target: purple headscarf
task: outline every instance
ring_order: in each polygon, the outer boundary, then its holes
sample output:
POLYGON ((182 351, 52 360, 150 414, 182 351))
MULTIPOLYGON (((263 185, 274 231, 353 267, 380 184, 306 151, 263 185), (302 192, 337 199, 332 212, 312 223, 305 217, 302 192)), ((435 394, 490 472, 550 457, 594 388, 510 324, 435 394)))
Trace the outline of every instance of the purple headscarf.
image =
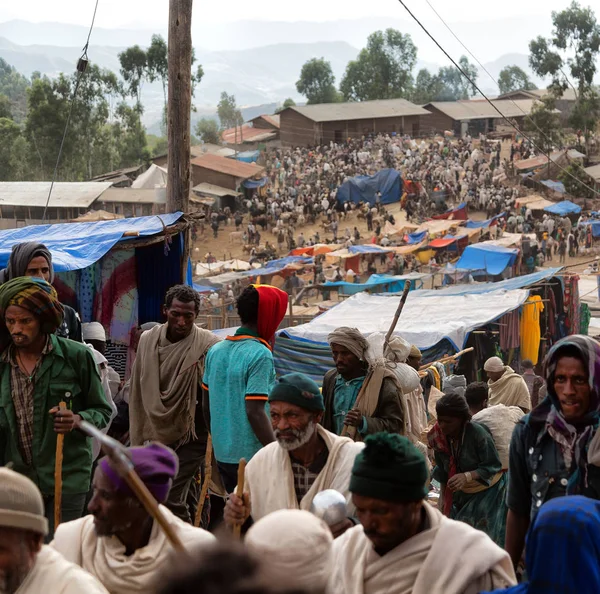
MULTIPOLYGON (((134 469, 148 489, 159 503, 165 503, 173 481, 178 472, 178 459, 173 450, 159 443, 151 443, 146 446, 128 448, 127 453, 134 465, 134 469)), ((99 465, 102 471, 119 492, 130 496, 134 495, 126 482, 111 465, 107 456, 100 460, 99 465)))

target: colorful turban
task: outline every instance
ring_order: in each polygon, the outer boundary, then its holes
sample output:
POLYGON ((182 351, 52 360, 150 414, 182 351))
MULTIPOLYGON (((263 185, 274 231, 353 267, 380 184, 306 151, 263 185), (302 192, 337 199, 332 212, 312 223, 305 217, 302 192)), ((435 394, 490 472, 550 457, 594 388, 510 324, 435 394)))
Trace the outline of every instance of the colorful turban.
POLYGON ((327 341, 330 345, 335 344, 342 346, 351 352, 360 360, 364 360, 368 347, 368 342, 357 328, 339 327, 328 335, 327 341))
POLYGON ((269 285, 253 285, 259 294, 258 305, 258 318, 257 323, 259 336, 264 340, 270 343, 273 343, 275 333, 285 316, 288 305, 288 294, 280 289, 269 285))
MULTIPOLYGON (((127 453, 133 463, 135 471, 158 502, 162 504, 166 501, 174 479, 178 472, 178 459, 173 450, 159 443, 151 443, 142 447, 128 448, 127 453)), ((114 486, 117 491, 129 496, 134 496, 126 482, 112 466, 107 456, 99 461, 99 466, 104 474, 114 486)))
POLYGON ((7 307, 18 306, 31 312, 40 319, 42 332, 52 335, 62 323, 64 315, 63 307, 59 300, 55 289, 47 282, 39 278, 23 277, 17 277, 0 286, 0 314, 4 319, 7 307))

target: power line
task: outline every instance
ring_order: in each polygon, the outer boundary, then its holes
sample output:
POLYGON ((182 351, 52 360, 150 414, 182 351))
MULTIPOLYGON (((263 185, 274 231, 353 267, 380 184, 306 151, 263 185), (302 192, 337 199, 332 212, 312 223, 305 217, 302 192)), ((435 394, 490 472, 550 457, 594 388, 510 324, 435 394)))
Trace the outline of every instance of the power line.
MULTIPOLYGON (((459 71, 469 82, 474 89, 487 101, 500 116, 504 120, 520 134, 530 142, 536 148, 551 161, 550 155, 541 148, 513 122, 511 122, 487 96, 456 61, 448 53, 406 5, 404 0, 398 0, 399 2, 413 19, 459 71)), ((559 169, 572 178, 578 183, 596 195, 600 195, 599 192, 586 184, 567 170, 557 163, 554 163, 559 169)))
POLYGON ((78 90, 83 77, 86 71, 88 63, 88 57, 87 53, 91 36, 95 21, 99 0, 96 0, 92 19, 86 42, 82 49, 82 52, 77 64, 77 70, 78 74, 73 92, 71 96, 69 109, 54 170, 50 188, 45 206, 43 212, 42 221, 46 220, 47 212, 52 193, 56 180, 61 157, 69 126, 70 121, 78 90))

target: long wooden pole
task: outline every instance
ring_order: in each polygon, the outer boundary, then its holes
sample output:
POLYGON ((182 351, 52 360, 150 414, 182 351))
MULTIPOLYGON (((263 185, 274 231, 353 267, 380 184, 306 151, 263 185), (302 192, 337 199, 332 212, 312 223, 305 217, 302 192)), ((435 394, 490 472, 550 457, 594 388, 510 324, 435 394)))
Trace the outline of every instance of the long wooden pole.
POLYGON ((212 446, 212 438, 210 434, 208 436, 204 467, 205 468, 204 477, 199 499, 194 523, 195 527, 200 527, 202 515, 210 483, 212 476, 212 455, 213 451, 212 446))
MULTIPOLYGON (((237 498, 238 496, 241 500, 243 497, 245 482, 245 476, 246 460, 242 458, 239 463, 238 470, 238 478, 236 492, 237 498)), ((241 536, 241 525, 235 525, 233 528, 233 536, 235 540, 240 540, 241 536)))
POLYGON ((188 211, 190 183, 190 133, 191 111, 191 81, 192 51, 191 24, 193 0, 170 0, 169 5, 168 70, 168 152, 167 212, 188 211))
MULTIPOLYGON (((62 470, 63 462, 64 440, 64 434, 58 434, 57 436, 55 462, 55 471, 54 480, 55 484, 54 497, 54 530, 56 530, 61 522, 62 494, 62 470)), ((59 411, 66 410, 66 403, 62 400, 59 404, 59 411)))

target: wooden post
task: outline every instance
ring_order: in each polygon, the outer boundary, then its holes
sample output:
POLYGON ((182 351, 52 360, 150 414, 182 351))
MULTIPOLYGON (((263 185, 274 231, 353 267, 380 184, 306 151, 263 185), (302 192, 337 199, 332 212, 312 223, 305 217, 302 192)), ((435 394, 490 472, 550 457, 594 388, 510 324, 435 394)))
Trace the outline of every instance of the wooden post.
POLYGON ((289 327, 293 327, 294 326, 293 319, 293 295, 290 295, 288 299, 289 303, 289 327))
POLYGON ((192 47, 191 34, 192 0, 170 0, 169 7, 168 72, 169 83, 168 94, 168 169, 167 192, 167 208, 168 212, 186 211, 188 207, 190 182, 190 128, 191 106, 191 63, 192 47))
MULTIPOLYGON (((169 84, 168 89, 168 164, 167 187, 167 212, 189 212, 189 199, 191 172, 190 155, 191 83, 191 63, 192 53, 191 24, 193 0, 170 0, 169 5, 168 73, 169 84)), ((190 242, 189 231, 184 231, 184 246, 181 262, 181 279, 185 279, 190 242)))

